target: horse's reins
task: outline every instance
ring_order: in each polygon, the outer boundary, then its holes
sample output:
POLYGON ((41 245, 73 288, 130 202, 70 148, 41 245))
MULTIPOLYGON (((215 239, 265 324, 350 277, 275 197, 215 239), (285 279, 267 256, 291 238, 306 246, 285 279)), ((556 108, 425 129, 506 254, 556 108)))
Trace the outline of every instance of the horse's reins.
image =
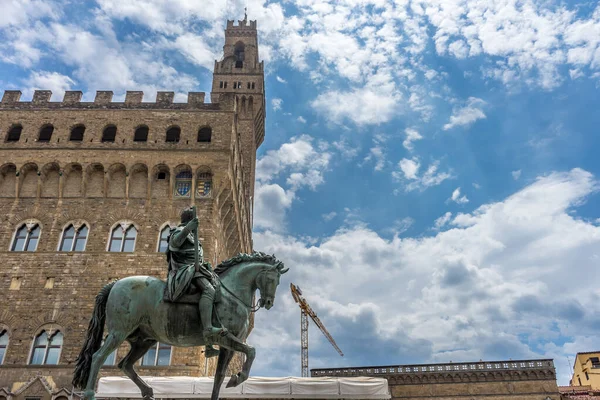
POLYGON ((224 285, 222 281, 221 280, 220 284, 223 288, 237 300, 241 303, 253 313, 257 312, 262 306, 260 302, 260 300, 256 308, 254 308, 245 302, 229 289, 224 285))

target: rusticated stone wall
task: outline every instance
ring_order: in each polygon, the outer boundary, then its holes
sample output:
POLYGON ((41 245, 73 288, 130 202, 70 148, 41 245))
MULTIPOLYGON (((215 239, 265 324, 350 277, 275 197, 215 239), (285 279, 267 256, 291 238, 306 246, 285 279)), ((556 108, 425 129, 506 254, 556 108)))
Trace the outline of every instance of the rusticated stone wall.
MULTIPOLYGON (((164 102, 136 104, 111 103, 108 96, 98 96, 104 103, 73 103, 68 94, 62 103, 49 103, 42 101, 22 102, 14 95, 5 95, 0 107, 0 206, 3 211, 0 220, 0 328, 9 332, 10 341, 0 372, 0 388, 10 389, 39 375, 52 382, 54 395, 62 389, 70 390, 73 369, 93 307, 95 294, 109 281, 131 275, 151 275, 165 278, 166 261, 163 253, 158 252, 160 229, 178 224, 180 211, 191 204, 197 205, 200 222, 199 232, 207 260, 215 264, 239 252, 252 251, 249 189, 244 186, 243 143, 237 132, 237 107, 234 95, 222 94, 221 102, 213 104, 177 105, 164 102), (28 366, 34 338, 43 329, 60 330, 65 339, 58 366, 28 366), (111 230, 119 224, 131 224, 138 230, 133 253, 107 252, 111 230), (58 252, 63 230, 72 223, 87 226, 89 230, 85 252, 58 252), (24 224, 38 224, 41 230, 36 252, 10 252, 16 230, 24 224), (175 195, 177 173, 186 170, 192 173, 191 196, 182 198, 175 195), (208 175, 212 178, 211 192, 207 195, 196 192, 197 178, 208 175), (166 129, 177 125, 181 130, 179 143, 166 143, 166 129), (134 142, 134 131, 141 123, 149 128, 147 142, 134 142), (116 125, 117 133, 114 142, 102 142, 102 132, 107 125, 116 125), (204 126, 212 129, 211 142, 197 142, 197 132, 204 126), (77 126, 85 126, 83 142, 70 141, 71 130, 77 126), (50 123, 55 128, 49 141, 39 141, 39 131, 50 123), (17 141, 6 141, 6 134, 16 124, 23 127, 17 141)), ((204 375, 213 371, 215 360, 205 361, 201 348, 173 348, 170 367, 138 367, 142 375, 204 375)), ((123 375, 116 367, 103 367, 103 375, 123 375)), ((126 354, 128 346, 124 344, 118 351, 117 360, 126 354)), ((241 359, 236 358, 231 368, 239 368, 241 359)))
MULTIPOLYGON (((164 254, 158 251, 161 229, 178 224, 180 211, 191 204, 198 206, 199 234, 203 244, 205 259, 215 264, 238 253, 253 251, 251 234, 256 150, 264 138, 264 64, 258 60, 256 21, 244 21, 237 26, 228 20, 223 60, 215 63, 215 76, 210 103, 205 103, 204 92, 190 92, 186 103, 174 103, 174 92, 158 92, 153 102, 144 102, 144 92, 128 91, 123 102, 113 102, 113 91, 98 91, 93 102, 82 102, 82 91, 67 91, 61 101, 54 100, 50 91, 36 90, 31 101, 21 101, 21 91, 5 90, 0 103, 0 215, 0 333, 7 332, 9 341, 4 360, 0 360, 0 400, 23 400, 28 397, 64 400, 80 394, 72 392, 71 381, 75 360, 81 347, 96 295, 103 285, 115 279, 132 275, 149 275, 165 278, 167 265, 164 254), (29 365, 34 338, 43 330, 62 333, 64 341, 58 365, 29 365), (137 231, 134 251, 127 253, 108 252, 111 231, 120 226, 133 226, 137 231), (63 232, 71 225, 89 229, 85 250, 81 252, 59 251, 63 232), (15 252, 11 246, 20 226, 41 228, 36 251, 15 252), (240 40, 244 43, 249 58, 243 68, 223 68, 240 40), (177 175, 185 171, 190 181, 190 195, 180 196, 177 175), (220 81, 229 82, 228 90, 220 90, 220 81)), ((141 375, 175 375, 200 376, 213 373, 216 359, 205 360, 201 348, 173 348, 169 367, 137 367, 141 375)), ((104 366, 101 375, 123 375, 115 366, 104 366)), ((240 370, 242 358, 235 356, 229 369, 240 370)), ((129 349, 124 344, 116 353, 119 360, 129 349)))

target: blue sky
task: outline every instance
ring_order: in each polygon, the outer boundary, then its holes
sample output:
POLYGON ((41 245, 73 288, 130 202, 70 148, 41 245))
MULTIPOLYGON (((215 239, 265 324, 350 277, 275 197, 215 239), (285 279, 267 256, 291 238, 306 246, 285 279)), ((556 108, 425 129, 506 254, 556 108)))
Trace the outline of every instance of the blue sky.
POLYGON ((274 309, 257 314, 256 327, 248 341, 257 347, 255 375, 282 376, 300 374, 299 312, 289 293, 289 281, 296 282, 346 355, 342 359, 313 326, 310 331, 310 367, 321 367, 554 357, 560 384, 567 384, 570 373, 567 358, 579 351, 596 350, 600 325, 600 288, 596 272, 600 258, 599 147, 600 7, 594 2, 443 0, 294 0, 282 1, 101 0, 85 2, 61 0, 0 0, 0 87, 22 90, 27 100, 35 89, 51 89, 57 101, 67 89, 84 90, 84 99, 91 100, 96 90, 113 90, 118 100, 126 90, 144 90, 148 101, 158 89, 176 91, 176 100, 183 101, 188 91, 210 91, 212 63, 220 57, 225 20, 240 18, 246 5, 250 19, 258 19, 261 58, 266 63, 267 111, 266 138, 258 153, 254 222, 255 249, 274 253, 291 267, 281 286, 274 309))

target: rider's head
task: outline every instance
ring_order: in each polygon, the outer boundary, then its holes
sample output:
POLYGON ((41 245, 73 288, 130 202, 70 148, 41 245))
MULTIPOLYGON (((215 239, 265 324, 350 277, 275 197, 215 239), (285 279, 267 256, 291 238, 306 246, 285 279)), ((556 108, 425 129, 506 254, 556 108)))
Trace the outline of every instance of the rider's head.
POLYGON ((191 207, 187 207, 189 208, 184 209, 181 214, 181 223, 186 223, 192 220, 193 218, 193 211, 191 207))

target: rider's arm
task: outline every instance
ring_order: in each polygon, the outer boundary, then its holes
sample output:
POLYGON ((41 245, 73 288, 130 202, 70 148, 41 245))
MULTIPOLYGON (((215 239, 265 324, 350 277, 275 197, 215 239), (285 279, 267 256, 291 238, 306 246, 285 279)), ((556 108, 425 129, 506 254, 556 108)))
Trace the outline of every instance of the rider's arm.
POLYGON ((184 242, 189 233, 196 229, 198 225, 198 220, 199 219, 195 218, 187 223, 185 227, 172 235, 170 239, 170 244, 174 247, 180 247, 184 242))
POLYGON ((182 228, 181 230, 174 232, 169 241, 172 246, 177 248, 181 246, 190 232, 187 227, 182 228))

